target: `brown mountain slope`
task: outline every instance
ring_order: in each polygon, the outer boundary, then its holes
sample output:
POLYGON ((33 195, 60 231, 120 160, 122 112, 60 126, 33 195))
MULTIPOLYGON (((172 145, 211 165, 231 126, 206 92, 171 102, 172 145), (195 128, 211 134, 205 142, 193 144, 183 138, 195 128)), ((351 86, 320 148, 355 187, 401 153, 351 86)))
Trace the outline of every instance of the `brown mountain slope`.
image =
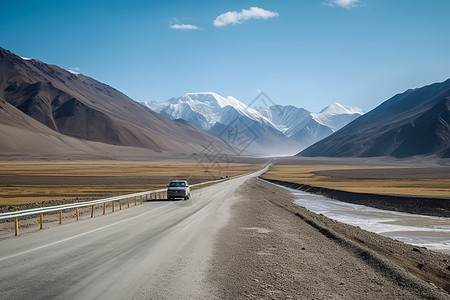
POLYGON ((59 133, 42 124, 24 113, 4 100, 0 98, 0 158, 5 159, 81 159, 121 159, 146 160, 150 157, 159 157, 163 153, 157 153, 152 150, 135 147, 113 145, 83 140, 67 136, 59 133))
MULTIPOLYGON (((31 121, 16 113, 16 118, 9 119, 8 124, 20 128, 42 133, 51 134, 48 130, 80 139, 116 145, 138 147, 159 151, 184 152, 199 152, 212 142, 226 151, 231 151, 230 147, 222 141, 195 127, 173 121, 146 109, 122 93, 109 86, 84 75, 71 73, 54 65, 49 65, 37 60, 26 60, 19 57, 6 50, 0 48, 0 97, 26 115, 43 124, 47 129, 34 123, 29 126, 23 124, 31 121)), ((3 125, 7 121, 0 120, 3 125)))
POLYGON ((398 158, 404 158, 419 155, 436 156, 444 158, 450 158, 450 79, 443 82, 432 84, 424 87, 406 91, 393 97, 328 137, 316 143, 298 154, 300 156, 315 157, 319 156, 332 157, 361 157, 390 156, 398 158))

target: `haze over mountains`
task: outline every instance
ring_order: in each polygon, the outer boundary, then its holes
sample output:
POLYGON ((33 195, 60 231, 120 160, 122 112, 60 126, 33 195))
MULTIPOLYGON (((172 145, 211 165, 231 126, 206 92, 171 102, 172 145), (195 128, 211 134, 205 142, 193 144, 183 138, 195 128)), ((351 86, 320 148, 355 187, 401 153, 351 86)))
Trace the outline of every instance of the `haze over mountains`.
POLYGON ((122 93, 109 86, 84 75, 68 71, 54 65, 49 65, 37 60, 21 58, 0 47, 0 134, 2 139, 0 151, 4 153, 37 153, 41 151, 60 152, 69 151, 80 153, 86 152, 107 154, 119 146, 133 147, 125 149, 121 152, 134 151, 139 148, 155 151, 165 151, 183 153, 202 152, 212 141, 225 152, 232 152, 233 148, 217 138, 185 122, 177 122, 146 109, 122 93))
POLYGON ((386 101, 373 110, 362 116, 335 133, 299 153, 300 156, 357 157, 390 156, 402 158, 418 155, 434 155, 445 158, 450 158, 450 78, 444 82, 432 84, 421 88, 412 89, 397 95, 386 101))
POLYGON ((152 100, 145 101, 143 105, 171 119, 183 119, 229 142, 226 134, 227 130, 237 127, 239 133, 246 136, 242 139, 250 140, 249 151, 260 154, 271 154, 276 153, 280 155, 293 154, 293 151, 304 148, 327 136, 363 114, 362 110, 357 107, 349 107, 336 103, 330 105, 317 114, 312 113, 302 108, 278 105, 268 106, 260 106, 255 109, 248 106, 231 96, 224 97, 212 92, 188 93, 177 98, 173 98, 166 102, 159 102, 152 100))

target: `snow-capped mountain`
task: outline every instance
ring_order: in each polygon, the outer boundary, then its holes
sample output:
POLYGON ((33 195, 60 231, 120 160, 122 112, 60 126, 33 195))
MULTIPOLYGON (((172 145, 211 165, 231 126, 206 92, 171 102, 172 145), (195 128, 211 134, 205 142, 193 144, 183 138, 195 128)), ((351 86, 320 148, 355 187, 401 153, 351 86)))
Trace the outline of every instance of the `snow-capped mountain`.
POLYGON ((296 107, 291 105, 286 106, 278 105, 273 106, 260 108, 260 111, 264 111, 266 114, 271 116, 270 119, 275 125, 279 130, 289 137, 302 128, 312 119, 310 112, 305 109, 296 107))
POLYGON ((231 107, 239 115, 264 124, 275 127, 270 120, 265 117, 258 111, 249 107, 232 96, 224 97, 212 92, 204 92, 202 93, 187 93, 177 98, 172 98, 166 102, 159 102, 152 100, 145 101, 144 105, 154 111, 162 114, 172 119, 183 119, 188 121, 192 120, 195 125, 205 130, 209 130, 218 122, 227 125, 237 116, 230 114, 227 107, 231 107))
POLYGON ((301 152, 299 156, 314 157, 320 156, 329 157, 375 157, 388 156, 400 158, 423 156, 450 158, 450 79, 443 82, 436 83, 419 88, 410 89, 387 100, 374 109, 349 124, 332 135, 324 139, 301 152))
POLYGON ((248 151, 260 154, 270 154, 277 153, 286 155, 298 152, 302 147, 278 130, 277 126, 257 110, 249 107, 232 96, 224 97, 212 92, 205 92, 203 93, 188 93, 176 98, 172 98, 166 102, 158 102, 151 100, 145 101, 143 105, 171 119, 183 119, 193 124, 198 127, 210 132, 231 144, 244 148, 248 151))
POLYGON ((152 100, 145 101, 143 105, 171 119, 182 119, 189 122, 226 140, 227 129, 231 127, 236 129, 252 142, 251 151, 259 153, 269 154, 289 154, 294 149, 302 149, 328 136, 364 113, 359 107, 350 107, 337 103, 331 104, 318 113, 312 113, 304 109, 289 105, 289 106, 276 105, 268 107, 261 107, 257 110, 249 107, 234 97, 224 97, 212 92, 205 93, 188 93, 165 102, 159 102, 152 100))
POLYGON ((302 108, 298 108, 291 105, 286 106, 278 105, 260 108, 260 112, 272 121, 278 129, 293 140, 306 147, 326 137, 349 123, 360 116, 365 113, 360 108, 347 106, 337 103, 332 103, 318 113, 312 113, 302 108))
POLYGON ((319 123, 330 128, 334 131, 338 130, 360 116, 365 113, 358 107, 351 107, 340 104, 335 102, 331 104, 325 108, 317 114, 312 113, 311 116, 319 123))

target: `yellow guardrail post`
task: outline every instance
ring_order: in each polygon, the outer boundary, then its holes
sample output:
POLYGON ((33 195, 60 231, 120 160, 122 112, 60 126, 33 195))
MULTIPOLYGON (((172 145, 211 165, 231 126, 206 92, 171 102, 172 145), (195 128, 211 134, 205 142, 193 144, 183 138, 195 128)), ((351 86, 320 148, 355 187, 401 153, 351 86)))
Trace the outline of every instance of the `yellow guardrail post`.
MULTIPOLYGON (((15 228, 15 235, 19 236, 19 222, 18 218, 22 216, 35 215, 40 214, 40 229, 43 229, 43 214, 47 212, 59 211, 59 224, 62 224, 62 211, 65 209, 71 209, 75 206, 76 212, 76 221, 79 221, 80 212, 78 207, 86 207, 91 206, 91 218, 94 218, 95 205, 103 203, 103 215, 106 215, 106 204, 111 201, 111 208, 113 213, 115 210, 115 201, 119 201, 119 208, 122 209, 122 201, 127 198, 127 207, 130 208, 130 201, 131 197, 134 197, 135 207, 137 204, 137 199, 139 194, 141 204, 143 204, 143 200, 149 200, 161 198, 168 196, 166 188, 158 190, 149 191, 126 195, 118 197, 113 197, 92 201, 84 202, 83 205, 78 205, 79 201, 75 201, 76 205, 72 203, 65 205, 63 201, 59 203, 60 207, 58 210, 58 204, 52 207, 47 208, 43 208, 43 205, 39 205, 40 209, 34 209, 19 211, 18 207, 14 209, 15 212, 0 213, 1 219, 14 218, 15 228)), ((199 188, 193 186, 193 190, 199 188)), ((212 182, 206 182, 206 184, 210 184, 212 182)))
MULTIPOLYGON (((40 230, 44 229, 43 228, 43 213, 40 213, 40 230)), ((42 205, 38 206, 41 208, 42 208, 42 205)))
MULTIPOLYGON (((18 218, 16 217, 14 218, 15 226, 15 236, 18 236, 19 234, 18 228, 19 230, 18 222, 18 218)), ((15 210, 16 211, 18 211, 17 207, 15 210)))

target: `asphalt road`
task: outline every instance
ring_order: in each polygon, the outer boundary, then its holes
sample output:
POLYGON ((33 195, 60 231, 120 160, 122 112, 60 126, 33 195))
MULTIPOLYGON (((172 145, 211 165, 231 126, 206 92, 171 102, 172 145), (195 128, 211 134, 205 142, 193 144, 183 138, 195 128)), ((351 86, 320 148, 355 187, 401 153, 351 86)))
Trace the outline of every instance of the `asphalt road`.
POLYGON ((193 192, 192 199, 187 201, 149 201, 141 205, 107 215, 64 225, 53 226, 45 230, 0 241, 0 291, 2 299, 187 299, 210 299, 215 297, 217 291, 204 279, 218 231, 230 220, 230 208, 238 196, 234 193, 247 179, 260 175, 261 171, 229 180, 193 192))

